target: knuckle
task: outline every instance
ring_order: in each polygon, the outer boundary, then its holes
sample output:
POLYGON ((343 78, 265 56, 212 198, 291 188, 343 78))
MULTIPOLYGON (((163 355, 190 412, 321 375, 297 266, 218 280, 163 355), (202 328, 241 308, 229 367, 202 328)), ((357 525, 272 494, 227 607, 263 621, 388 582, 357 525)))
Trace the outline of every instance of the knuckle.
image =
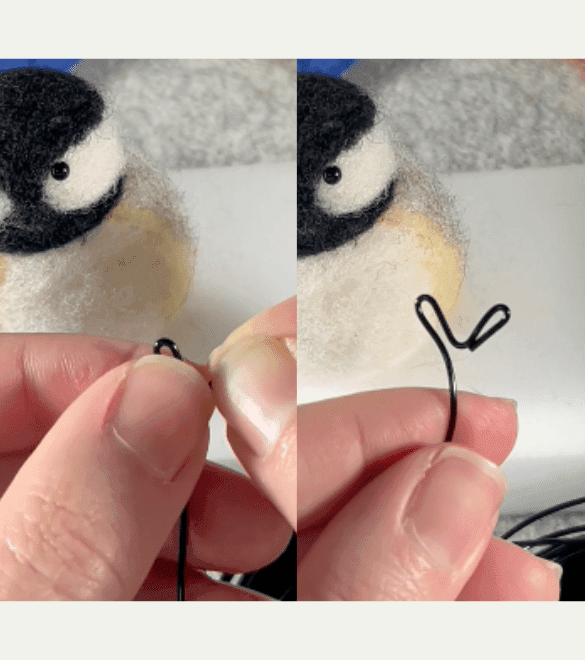
POLYGON ((426 601, 433 592, 433 568, 424 558, 414 552, 404 554, 397 554, 371 561, 368 565, 356 563, 355 570, 348 570, 346 565, 343 570, 330 571, 325 575, 320 588, 319 600, 346 601, 426 601))
POLYGON ((68 505, 36 494, 28 496, 26 509, 15 512, 5 538, 5 545, 11 557, 11 566, 3 571, 11 575, 11 596, 4 599, 51 600, 96 600, 111 599, 113 594, 123 593, 124 586, 100 537, 99 517, 90 513, 79 511, 68 505))

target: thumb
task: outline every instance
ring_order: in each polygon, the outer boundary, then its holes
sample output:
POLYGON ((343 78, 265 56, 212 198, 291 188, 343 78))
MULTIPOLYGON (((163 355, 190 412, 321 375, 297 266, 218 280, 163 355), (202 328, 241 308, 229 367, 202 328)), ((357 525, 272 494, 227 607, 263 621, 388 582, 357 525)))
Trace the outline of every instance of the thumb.
POLYGON ((67 408, 20 470, 0 501, 0 600, 128 600, 134 598, 189 497, 203 468, 208 442, 208 423, 214 404, 208 385, 195 369, 174 358, 151 355, 111 370, 94 383, 67 408))
POLYGON ((413 452, 367 484, 330 522, 300 563, 298 574, 298 600, 455 600, 477 566, 490 539, 506 488, 504 478, 496 466, 479 455, 455 445, 422 448, 413 452))
POLYGON ((226 420, 228 427, 228 439, 238 458, 258 488, 262 490, 293 528, 296 528, 297 473, 296 376, 296 338, 291 336, 285 337, 253 335, 234 342, 228 342, 214 352, 210 359, 210 367, 218 408, 226 420))

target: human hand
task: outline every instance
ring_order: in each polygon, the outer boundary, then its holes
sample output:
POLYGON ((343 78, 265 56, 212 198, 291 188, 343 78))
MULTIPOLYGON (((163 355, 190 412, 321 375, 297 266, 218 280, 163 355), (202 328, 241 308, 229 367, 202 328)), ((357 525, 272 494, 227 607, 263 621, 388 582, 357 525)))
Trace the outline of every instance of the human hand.
POLYGON ((199 569, 239 572, 254 571, 272 561, 282 552, 291 531, 280 515, 245 477, 205 462, 208 438, 208 421, 216 403, 206 380, 193 366, 166 356, 152 356, 152 347, 84 336, 2 334, 0 342, 0 600, 123 600, 134 599, 174 600, 176 592, 177 518, 188 500, 190 525, 186 575, 186 600, 257 600, 261 596, 210 581, 199 569), (138 359, 148 355, 147 364, 131 372, 138 359))
POLYGON ((222 345, 211 354, 209 364, 218 408, 226 420, 228 429, 228 439, 239 460, 256 485, 282 514, 292 528, 296 530, 297 516, 297 450, 296 399, 296 297, 293 297, 253 318, 231 334, 222 345))
POLYGON ((553 566, 512 544, 491 536, 505 489, 503 478, 495 464, 501 464, 513 448, 517 432, 516 412, 512 403, 463 393, 458 394, 458 417, 452 444, 443 443, 449 410, 447 393, 417 388, 364 393, 298 407, 299 460, 298 465, 298 599, 308 600, 558 600, 560 584, 553 566))

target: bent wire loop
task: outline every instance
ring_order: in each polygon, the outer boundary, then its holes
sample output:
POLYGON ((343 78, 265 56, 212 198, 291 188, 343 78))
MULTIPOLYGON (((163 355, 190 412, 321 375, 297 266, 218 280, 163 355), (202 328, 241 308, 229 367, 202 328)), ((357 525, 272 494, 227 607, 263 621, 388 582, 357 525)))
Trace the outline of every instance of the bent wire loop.
POLYGON ((449 342, 454 348, 475 350, 508 322, 510 318, 510 309, 504 304, 494 305, 479 321, 467 340, 461 342, 455 338, 437 301, 431 295, 423 294, 416 299, 415 310, 419 319, 436 344, 443 358, 447 371, 449 382, 450 404, 450 413, 445 442, 451 442, 456 422, 457 409, 456 382, 452 361, 445 345, 421 309, 424 302, 428 302, 432 307, 449 342), (504 316, 494 325, 480 335, 482 331, 497 312, 502 312, 504 316))
MULTIPOLYGON (((186 506, 181 513, 179 527, 179 540, 177 578, 177 601, 185 601, 185 593, 184 578, 186 559, 188 524, 188 506, 186 506)), ((181 360, 183 359, 181 354, 175 343, 171 339, 165 338, 160 338, 155 343, 153 349, 153 354, 160 354, 163 347, 167 347, 171 352, 174 358, 181 360)))

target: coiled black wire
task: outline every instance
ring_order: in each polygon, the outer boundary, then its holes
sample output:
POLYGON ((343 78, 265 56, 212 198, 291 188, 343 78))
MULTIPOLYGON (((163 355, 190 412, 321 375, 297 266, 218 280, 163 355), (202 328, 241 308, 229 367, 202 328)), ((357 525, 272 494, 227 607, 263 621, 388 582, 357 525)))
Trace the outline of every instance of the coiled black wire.
MULTIPOLYGON (((554 562, 562 566, 563 570, 561 581, 561 600, 574 600, 581 601, 585 600, 585 563, 582 558, 585 553, 585 525, 576 525, 548 533, 535 539, 513 540, 515 544, 529 549, 537 556, 554 562)), ((501 538, 508 540, 529 525, 550 515, 585 503, 585 497, 581 497, 558 504, 527 518, 503 534, 501 538)))

